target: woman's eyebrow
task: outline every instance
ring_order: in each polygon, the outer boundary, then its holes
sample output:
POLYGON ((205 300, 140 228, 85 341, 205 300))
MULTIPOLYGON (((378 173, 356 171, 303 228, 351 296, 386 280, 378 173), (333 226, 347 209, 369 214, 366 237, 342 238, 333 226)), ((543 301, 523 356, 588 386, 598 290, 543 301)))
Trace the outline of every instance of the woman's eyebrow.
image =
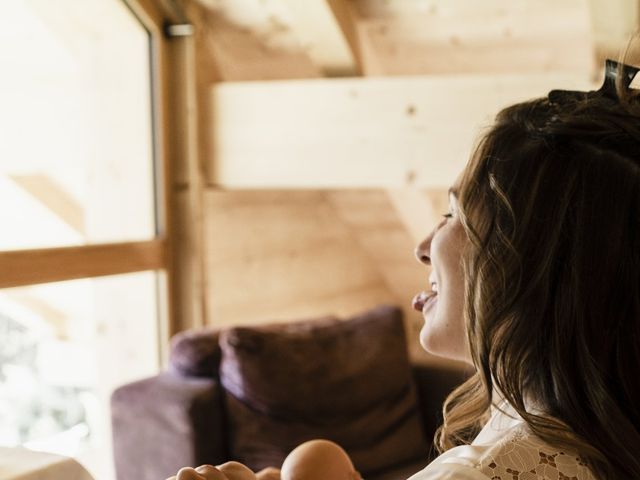
POLYGON ((458 189, 455 187, 450 187, 448 190, 448 195, 455 195, 453 196, 458 197, 458 189))

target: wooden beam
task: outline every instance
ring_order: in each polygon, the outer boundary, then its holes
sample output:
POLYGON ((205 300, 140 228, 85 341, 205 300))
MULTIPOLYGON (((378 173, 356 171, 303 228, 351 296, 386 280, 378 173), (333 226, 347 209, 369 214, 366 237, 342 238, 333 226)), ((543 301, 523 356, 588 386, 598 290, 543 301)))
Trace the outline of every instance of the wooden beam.
POLYGON ((331 9, 327 0, 306 0, 302 2, 298 0, 278 0, 286 6, 292 20, 291 27, 298 38, 303 49, 314 63, 320 67, 324 74, 331 77, 342 76, 353 76, 357 74, 357 69, 352 50, 334 13, 331 9))
POLYGON ((475 3, 462 0, 418 2, 414 1, 350 0, 357 13, 356 22, 361 49, 364 74, 368 76, 483 73, 488 74, 563 71, 581 71, 592 72, 593 64, 589 11, 585 0, 540 0, 533 2, 509 2, 502 0, 489 0, 475 3))
POLYGON ((77 201, 61 186, 52 178, 48 175, 42 174, 32 174, 28 175, 11 175, 8 177, 39 202, 42 206, 50 211, 79 234, 85 236, 84 210, 81 204, 77 201))
MULTIPOLYGON (((387 190, 387 195, 397 214, 413 242, 416 245, 424 239, 431 229, 439 220, 439 212, 436 208, 432 199, 435 192, 432 189, 429 196, 426 192, 413 188, 406 188, 402 189, 391 189, 387 190)), ((439 191, 446 199, 446 192, 439 191)))
POLYGON ((212 88, 210 101, 215 107, 215 118, 209 134, 214 140, 209 155, 209 184, 229 188, 355 188, 448 187, 466 163, 475 141, 499 110, 508 105, 546 94, 553 88, 580 89, 594 88, 587 74, 529 74, 525 75, 467 75, 361 79, 334 79, 321 81, 301 81, 230 83, 220 84, 212 88))
MULTIPOLYGON (((589 0, 589 6, 591 14, 591 22, 596 62, 598 67, 602 67, 606 58, 618 60, 620 55, 624 52, 632 36, 640 27, 640 0, 589 0)), ((640 42, 636 41, 631 45, 630 58, 637 60, 640 53, 640 42)))
POLYGON ((6 251, 0 253, 0 288, 7 288, 39 283, 57 282, 82 278, 129 273, 139 271, 162 269, 166 267, 165 252, 165 242, 161 240, 146 241, 115 244, 105 244, 71 247, 30 250, 6 251))
POLYGON ((175 323, 172 333, 186 329, 204 326, 204 300, 203 285, 204 281, 202 243, 202 188, 203 176, 200 152, 205 151, 205 145, 200 142, 209 140, 200 131, 208 118, 208 111, 197 98, 208 90, 211 73, 202 65, 198 69, 198 49, 197 38, 191 37, 172 38, 169 46, 171 54, 171 95, 172 127, 169 133, 172 141, 170 147, 171 171, 169 188, 171 192, 173 216, 172 230, 173 232, 172 253, 175 282, 174 293, 176 301, 175 323))
POLYGON ((2 293, 10 300, 36 314, 53 328, 58 339, 69 339, 69 334, 68 315, 64 312, 52 305, 48 300, 41 298, 29 291, 10 289, 5 289, 2 293))
POLYGON ((316 78, 324 76, 322 71, 310 58, 289 32, 290 27, 277 17, 269 14, 264 4, 257 1, 243 2, 241 7, 232 1, 221 1, 216 8, 210 8, 200 3, 190 0, 187 5, 187 10, 190 20, 195 24, 199 50, 206 51, 208 59, 201 59, 199 67, 206 68, 208 72, 214 70, 217 81, 245 81, 268 80, 291 78, 316 78), (214 63, 214 68, 208 67, 205 63, 214 63))
POLYGON ((357 16, 353 3, 349 0, 326 0, 327 3, 351 51, 355 64, 355 70, 358 75, 362 75, 364 71, 363 58, 361 44, 358 31, 357 16))

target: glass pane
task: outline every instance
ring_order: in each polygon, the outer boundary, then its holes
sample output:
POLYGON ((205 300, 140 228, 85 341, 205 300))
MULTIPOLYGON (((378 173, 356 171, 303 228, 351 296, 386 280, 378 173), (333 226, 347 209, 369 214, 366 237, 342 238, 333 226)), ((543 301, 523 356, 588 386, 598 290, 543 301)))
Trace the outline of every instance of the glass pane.
POLYGON ((152 147, 150 68, 150 43, 148 33, 121 0, 0 0, 3 24, 0 34, 0 220, 3 232, 0 238, 0 250, 47 247, 148 239, 155 235, 152 147))
POLYGON ((31 448, 75 457, 87 467, 97 480, 113 480, 109 402, 109 398, 114 388, 124 383, 157 373, 159 366, 157 272, 143 272, 132 274, 79 280, 0 290, 0 336, 3 340, 0 349, 0 445, 8 446, 21 445, 31 448))

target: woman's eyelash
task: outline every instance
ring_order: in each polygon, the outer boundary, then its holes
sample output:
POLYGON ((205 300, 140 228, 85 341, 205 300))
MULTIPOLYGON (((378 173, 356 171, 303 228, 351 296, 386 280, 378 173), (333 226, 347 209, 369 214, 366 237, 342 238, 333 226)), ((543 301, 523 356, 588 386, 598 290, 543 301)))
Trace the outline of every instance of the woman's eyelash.
POLYGON ((451 213, 448 213, 441 215, 445 218, 452 218, 453 216, 453 214, 451 213))

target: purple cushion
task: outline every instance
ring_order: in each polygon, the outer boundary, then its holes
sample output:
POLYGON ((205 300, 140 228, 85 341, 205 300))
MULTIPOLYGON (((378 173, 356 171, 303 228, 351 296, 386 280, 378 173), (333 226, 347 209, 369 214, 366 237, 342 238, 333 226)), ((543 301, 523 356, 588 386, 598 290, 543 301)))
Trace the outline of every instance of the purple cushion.
POLYGON ((221 354, 219 343, 219 330, 210 328, 207 328, 183 331, 173 336, 171 342, 169 365, 170 370, 186 377, 206 377, 213 378, 217 377, 221 354))
POLYGON ((383 306, 346 320, 326 318, 289 324, 234 328, 222 333, 220 339, 222 354, 219 379, 225 390, 229 427, 231 456, 256 469, 280 465, 289 451, 302 442, 312 438, 326 438, 337 442, 345 448, 362 474, 367 475, 403 462, 426 457, 428 448, 423 435, 411 373, 401 310, 395 307, 383 306))

